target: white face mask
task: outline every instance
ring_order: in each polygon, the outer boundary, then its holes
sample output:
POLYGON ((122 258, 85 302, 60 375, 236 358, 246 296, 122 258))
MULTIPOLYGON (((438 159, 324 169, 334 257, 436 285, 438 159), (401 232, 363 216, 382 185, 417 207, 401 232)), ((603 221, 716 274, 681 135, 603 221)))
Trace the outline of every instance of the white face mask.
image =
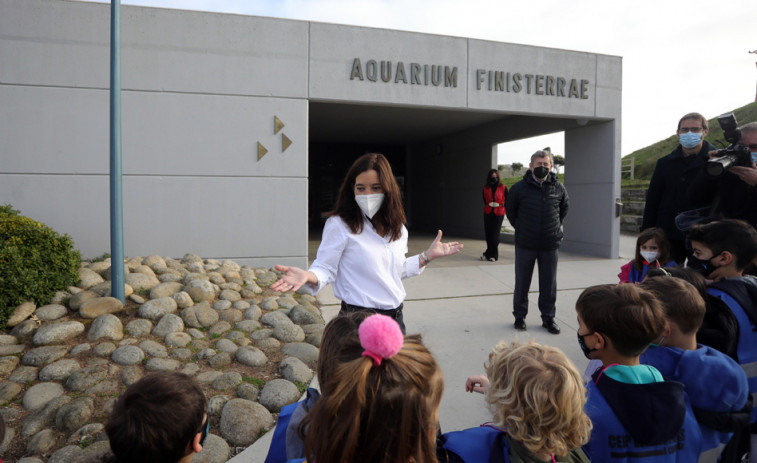
POLYGON ((656 261, 659 256, 659 252, 653 251, 640 251, 641 256, 648 262, 652 262, 656 261))
POLYGON ((376 194, 360 195, 355 195, 355 199, 358 205, 364 214, 370 219, 377 213, 381 206, 383 202, 385 194, 381 193, 376 194))

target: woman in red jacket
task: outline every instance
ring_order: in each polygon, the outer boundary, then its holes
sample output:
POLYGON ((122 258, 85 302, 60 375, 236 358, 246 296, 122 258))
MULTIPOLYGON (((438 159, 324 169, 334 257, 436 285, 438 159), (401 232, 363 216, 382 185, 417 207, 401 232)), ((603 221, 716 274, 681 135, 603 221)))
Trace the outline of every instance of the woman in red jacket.
POLYGON ((501 227, 505 214, 505 202, 507 190, 506 186, 501 183, 499 173, 497 169, 491 169, 487 175, 486 183, 483 189, 484 211, 484 224, 487 249, 480 258, 482 261, 487 260, 493 262, 498 260, 498 250, 499 238, 501 227))

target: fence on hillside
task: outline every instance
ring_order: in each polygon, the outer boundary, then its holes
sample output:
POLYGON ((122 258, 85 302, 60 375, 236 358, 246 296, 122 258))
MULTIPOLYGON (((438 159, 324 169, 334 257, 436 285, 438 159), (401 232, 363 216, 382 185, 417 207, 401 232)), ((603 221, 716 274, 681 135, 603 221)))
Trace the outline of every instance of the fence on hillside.
POLYGON ((626 178, 634 181, 635 156, 632 156, 628 158, 621 160, 621 178, 626 178))

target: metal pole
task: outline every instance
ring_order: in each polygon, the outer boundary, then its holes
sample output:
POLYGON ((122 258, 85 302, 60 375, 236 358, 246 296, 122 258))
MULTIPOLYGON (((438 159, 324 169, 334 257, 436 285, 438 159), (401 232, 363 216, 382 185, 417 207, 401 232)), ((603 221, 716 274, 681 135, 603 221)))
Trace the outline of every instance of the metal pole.
POLYGON ((121 70, 120 47, 121 40, 120 19, 120 0, 111 0, 111 51, 110 84, 110 220, 111 242, 111 295, 125 303, 124 260, 122 190, 121 128, 121 70))

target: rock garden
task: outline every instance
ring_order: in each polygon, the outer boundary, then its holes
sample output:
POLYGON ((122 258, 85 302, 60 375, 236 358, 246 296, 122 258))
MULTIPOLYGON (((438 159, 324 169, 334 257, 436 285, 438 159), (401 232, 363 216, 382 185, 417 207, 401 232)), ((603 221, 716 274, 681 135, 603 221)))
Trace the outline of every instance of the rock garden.
POLYGON ((188 254, 179 259, 154 255, 128 258, 124 264, 126 304, 111 296, 111 261, 83 262, 78 269, 78 282, 57 293, 42 306, 29 301, 12 306, 5 330, 0 331, 0 412, 8 428, 0 449, 3 461, 40 462, 81 462, 109 452, 104 426, 115 401, 124 389, 152 371, 180 371, 197 379, 207 396, 211 433, 202 452, 193 459, 197 463, 224 462, 245 448, 274 426, 280 407, 298 400, 312 377, 325 322, 313 296, 273 292, 267 288, 280 276, 270 269, 241 266, 230 260, 219 261, 188 254))

